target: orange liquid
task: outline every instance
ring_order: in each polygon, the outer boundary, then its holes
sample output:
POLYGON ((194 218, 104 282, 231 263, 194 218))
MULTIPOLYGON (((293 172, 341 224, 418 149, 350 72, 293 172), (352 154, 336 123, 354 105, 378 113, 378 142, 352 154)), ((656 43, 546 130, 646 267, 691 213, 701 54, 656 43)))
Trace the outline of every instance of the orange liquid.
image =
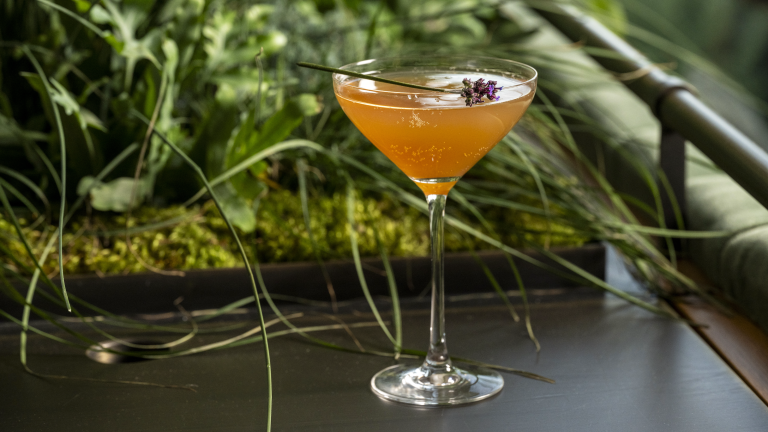
MULTIPOLYGON (((457 181, 505 136, 520 119, 531 102, 535 91, 535 84, 522 85, 513 79, 483 74, 483 79, 496 81, 505 88, 497 94, 501 100, 467 107, 461 95, 425 91, 368 80, 350 79, 336 87, 336 96, 344 112, 364 135, 422 189, 425 194, 447 194, 457 181)), ((463 74, 431 72, 422 75, 406 74, 385 74, 380 76, 404 82, 440 88, 461 89, 464 76, 474 80, 482 76, 468 73, 463 74)))

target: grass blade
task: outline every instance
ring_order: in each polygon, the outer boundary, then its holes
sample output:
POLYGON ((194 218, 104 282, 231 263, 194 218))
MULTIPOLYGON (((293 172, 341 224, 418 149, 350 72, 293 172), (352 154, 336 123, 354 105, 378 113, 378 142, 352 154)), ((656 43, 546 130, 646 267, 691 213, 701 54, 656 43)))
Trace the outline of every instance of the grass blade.
MULTIPOLYGON (((247 169, 252 165, 272 155, 291 149, 307 148, 323 152, 324 148, 318 144, 311 141, 300 139, 295 139, 282 142, 271 146, 253 155, 226 171, 207 183, 212 187, 217 186, 237 174, 247 169)), ((182 205, 186 206, 190 205, 205 194, 207 188, 203 187, 192 197, 182 205)))
MULTIPOLYGON (((68 213, 65 217, 65 223, 69 221, 76 210, 80 207, 91 190, 124 160, 138 149, 138 144, 131 144, 119 154, 96 176, 94 180, 89 186, 83 195, 79 197, 71 207, 68 213)), ((26 331, 28 327, 30 312, 30 307, 25 304, 22 317, 22 326, 20 350, 20 359, 25 368, 29 369, 26 363, 26 346, 27 336, 26 331)), ((41 273, 41 267, 38 265, 33 274, 28 287, 26 299, 27 304, 32 305, 38 280, 41 273)), ((55 231, 51 236, 48 243, 44 249, 39 262, 45 262, 55 240, 60 237, 55 231)), ((47 276, 43 275, 47 281, 47 276)))
POLYGON ((392 304, 394 325, 395 329, 395 358, 397 359, 402 347, 402 319, 398 292, 395 278, 388 257, 386 249, 381 241, 378 230, 376 228, 374 224, 370 227, 372 228, 377 245, 387 277, 392 304))
POLYGON ((27 199, 25 195, 20 192, 8 182, 0 178, 0 184, 19 200, 33 215, 35 217, 41 215, 41 212, 27 199))
POLYGON ((65 225, 66 189, 66 160, 67 158, 65 136, 61 119, 57 104, 53 98, 53 93, 47 78, 42 68, 35 57, 26 45, 22 45, 22 50, 32 63, 36 70, 46 90, 52 110, 54 114, 60 145, 60 150, 61 164, 60 168, 61 184, 61 197, 59 213, 58 244, 58 257, 59 273, 61 289, 67 309, 71 312, 71 307, 67 293, 64 277, 63 254, 63 232, 65 225))
POLYGON ((300 196, 303 216, 306 229, 313 253, 323 275, 331 301, 333 313, 338 312, 336 294, 333 285, 325 265, 320 254, 317 243, 314 237, 312 229, 308 203, 307 184, 306 176, 307 166, 304 159, 299 159, 296 166, 298 175, 300 196))
POLYGON ((108 34, 97 27, 92 23, 82 17, 67 9, 54 3, 50 2, 46 0, 37 0, 38 3, 43 4, 50 7, 71 17, 76 20, 81 24, 92 31, 100 37, 105 38, 108 34))
POLYGON ((514 321, 517 322, 521 319, 520 318, 509 299, 505 291, 501 287, 491 271, 475 251, 471 251, 471 254, 477 263, 482 269, 491 284, 496 292, 503 301, 507 307, 514 321))
POLYGON ((371 58, 371 52, 372 48, 377 27, 377 22, 380 15, 383 11, 386 4, 385 0, 380 0, 379 4, 372 16, 368 27, 363 58, 366 59, 371 58))
POLYGON ((12 169, 6 167, 0 166, 0 172, 10 176, 16 179, 29 188, 34 194, 38 196, 45 206, 48 211, 50 208, 50 204, 47 198, 44 193, 39 187, 26 177, 20 173, 12 169))
MULTIPOLYGON (((201 168, 190 159, 184 152, 171 142, 162 134, 155 130, 152 132, 174 151, 189 167, 193 169, 199 178, 204 184, 237 244, 237 246, 249 275, 251 284, 254 292, 254 295, 257 299, 259 294, 254 274, 245 250, 235 229, 224 212, 211 184, 207 179, 201 168)), ((267 334, 264 330, 264 351, 266 363, 268 402, 267 431, 271 431, 272 416, 273 392, 270 355, 267 334)), ((256 302, 261 328, 266 329, 263 313, 260 302, 256 302)), ((148 125, 149 121, 142 114, 137 111, 132 109, 130 113, 148 125)))
MULTIPOLYGON (((534 165, 519 145, 510 144, 508 146, 513 150, 524 163, 535 182, 539 192, 544 212, 544 216, 546 220, 547 229, 549 232, 545 240, 545 248, 549 249, 549 244, 551 240, 551 216, 548 198, 545 189, 538 171, 534 165)), ((518 138, 518 144, 520 141, 518 138)))
POLYGON ((45 154, 36 142, 32 141, 31 145, 35 153, 40 159, 46 167, 51 175, 51 177, 55 184, 59 192, 62 193, 62 185, 61 185, 59 173, 57 173, 52 163, 49 158, 45 154))
POLYGON ((347 197, 346 201, 347 205, 347 216, 349 227, 349 233, 352 253, 360 284, 365 297, 377 321, 385 334, 395 346, 398 346, 396 340, 392 335, 382 319, 371 295, 363 272, 357 241, 356 225, 354 216, 355 200, 355 192, 353 184, 349 181, 347 187, 347 197))
POLYGON ((525 287, 518 269, 512 257, 508 253, 504 253, 507 259, 513 272, 514 276, 519 288, 524 307, 526 328, 530 339, 534 343, 537 353, 541 351, 541 346, 533 331, 531 321, 530 308, 525 287))

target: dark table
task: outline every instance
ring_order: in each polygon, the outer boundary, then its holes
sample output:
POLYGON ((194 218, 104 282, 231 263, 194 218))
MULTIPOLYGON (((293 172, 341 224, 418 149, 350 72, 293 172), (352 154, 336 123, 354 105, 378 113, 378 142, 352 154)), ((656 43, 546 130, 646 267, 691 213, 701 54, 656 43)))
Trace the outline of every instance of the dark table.
MULTIPOLYGON (((368 389, 371 375, 394 362, 392 358, 341 352, 319 347, 294 334, 271 339, 274 385, 274 431, 470 431, 697 431, 768 431, 768 409, 726 364, 688 325, 655 315, 593 290, 549 282, 532 290, 532 321, 543 350, 537 355, 522 323, 514 323, 507 310, 488 288, 472 283, 472 295, 449 295, 447 316, 448 342, 453 355, 533 372, 557 380, 556 385, 504 373, 505 387, 499 396, 476 404, 451 408, 416 408, 380 400, 368 389)), ((43 379, 23 372, 18 359, 18 326, 0 322, 0 432, 31 431, 265 431, 266 387, 262 349, 260 343, 172 359, 112 365, 95 363, 81 351, 31 335, 29 365, 39 373, 112 380, 129 380, 178 385, 194 384, 197 391, 57 379, 43 379)), ((428 337, 428 299, 404 298, 404 346, 425 350, 428 337)), ((607 257, 593 246, 573 257, 595 266, 594 272, 614 285, 638 293, 636 285, 610 249, 607 257)), ((207 299, 200 304, 219 306, 248 293, 247 284, 235 290, 201 277, 190 279, 204 284, 184 292, 207 299)), ((284 312, 306 312, 295 324, 302 326, 336 324, 323 315, 324 308, 286 305, 284 312)), ((389 350, 391 346, 378 327, 354 328, 354 334, 369 349, 389 350)), ((365 301, 351 301, 340 314, 346 323, 374 321, 365 301)), ((448 278, 449 294, 467 287, 467 259, 448 268, 457 275, 448 278)), ((153 310, 167 304, 179 287, 161 286, 153 291, 166 297, 145 299, 153 310)), ((348 347, 356 347, 343 329, 312 334, 348 347)), ((244 322, 256 326, 252 309, 204 326, 244 322)), ((191 344, 205 344, 239 333, 234 331, 227 334, 199 335, 191 344)), ((144 302, 121 300, 113 306, 129 310, 144 302)), ((515 286, 502 275, 502 266, 493 269, 503 286, 515 286)), ((121 337, 137 336, 135 331, 115 329, 114 334, 121 337)), ((95 288, 88 293, 112 296, 111 292, 95 288)), ((388 303, 378 302, 387 320, 388 303)), ((184 304, 197 305, 191 297, 184 304)))
MULTIPOLYGON (((557 380, 556 385, 505 374, 505 388, 498 397, 473 405, 441 409, 419 409, 380 400, 367 388, 372 374, 393 363, 393 359, 340 352, 314 346, 294 334, 271 340, 275 387, 274 430, 279 431, 635 431, 768 431, 768 409, 687 325, 661 318, 612 298, 594 297, 567 301, 550 300, 533 306, 532 316, 543 350, 537 355, 521 323, 513 323, 504 306, 474 302, 450 302, 447 316, 449 345, 454 355, 531 371, 557 380)), ((23 373, 18 361, 17 334, 7 332, 0 337, 0 431, 85 431, 108 430, 131 431, 263 431, 266 405, 262 350, 258 344, 174 359, 115 365, 98 364, 86 358, 82 352, 32 337, 30 366, 39 373, 176 384, 197 384, 197 393, 181 390, 65 380, 47 380, 23 373)), ((406 347, 423 348, 427 339, 428 312, 412 304, 404 317, 406 347)), ((369 348, 387 347, 380 328, 355 328, 355 335, 369 348)), ((315 335, 354 347, 344 331, 331 331, 315 335)), ((322 316, 312 315, 297 320, 297 324, 312 325, 330 322, 322 316)), ((346 322, 371 321, 364 312, 345 315, 346 322)), ((221 336, 201 336, 201 343, 221 336)))

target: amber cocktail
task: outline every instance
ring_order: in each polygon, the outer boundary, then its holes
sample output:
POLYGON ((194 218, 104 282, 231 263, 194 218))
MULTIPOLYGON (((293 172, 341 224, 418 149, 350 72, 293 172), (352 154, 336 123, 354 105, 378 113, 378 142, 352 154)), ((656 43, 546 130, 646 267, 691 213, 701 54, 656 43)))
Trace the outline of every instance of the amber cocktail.
POLYGON ((377 373, 371 381, 372 390, 382 398, 417 405, 450 405, 479 401, 498 393, 504 385, 500 374, 488 369, 471 367, 461 369, 452 365, 445 342, 443 271, 443 220, 447 194, 460 178, 507 134, 523 115, 535 94, 537 73, 533 68, 513 61, 487 58, 438 57, 413 57, 362 61, 340 69, 407 83, 456 92, 450 93, 411 88, 337 73, 333 77, 334 89, 338 100, 345 113, 367 138, 422 189, 429 205, 432 260, 432 307, 429 350, 422 366, 396 365, 377 373), (468 106, 464 95, 458 94, 465 86, 466 80, 476 82, 480 79, 495 82, 495 87, 501 87, 493 98, 468 106))

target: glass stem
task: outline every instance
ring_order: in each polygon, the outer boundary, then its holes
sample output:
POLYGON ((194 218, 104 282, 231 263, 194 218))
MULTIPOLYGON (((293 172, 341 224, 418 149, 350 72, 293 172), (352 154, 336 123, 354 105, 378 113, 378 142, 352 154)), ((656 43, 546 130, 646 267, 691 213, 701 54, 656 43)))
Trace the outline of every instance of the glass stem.
POLYGON ((453 372, 446 343, 444 307, 444 218, 447 196, 434 194, 426 196, 429 208, 432 267, 432 292, 430 338, 430 345, 422 368, 430 374, 435 373, 448 373, 453 372))

